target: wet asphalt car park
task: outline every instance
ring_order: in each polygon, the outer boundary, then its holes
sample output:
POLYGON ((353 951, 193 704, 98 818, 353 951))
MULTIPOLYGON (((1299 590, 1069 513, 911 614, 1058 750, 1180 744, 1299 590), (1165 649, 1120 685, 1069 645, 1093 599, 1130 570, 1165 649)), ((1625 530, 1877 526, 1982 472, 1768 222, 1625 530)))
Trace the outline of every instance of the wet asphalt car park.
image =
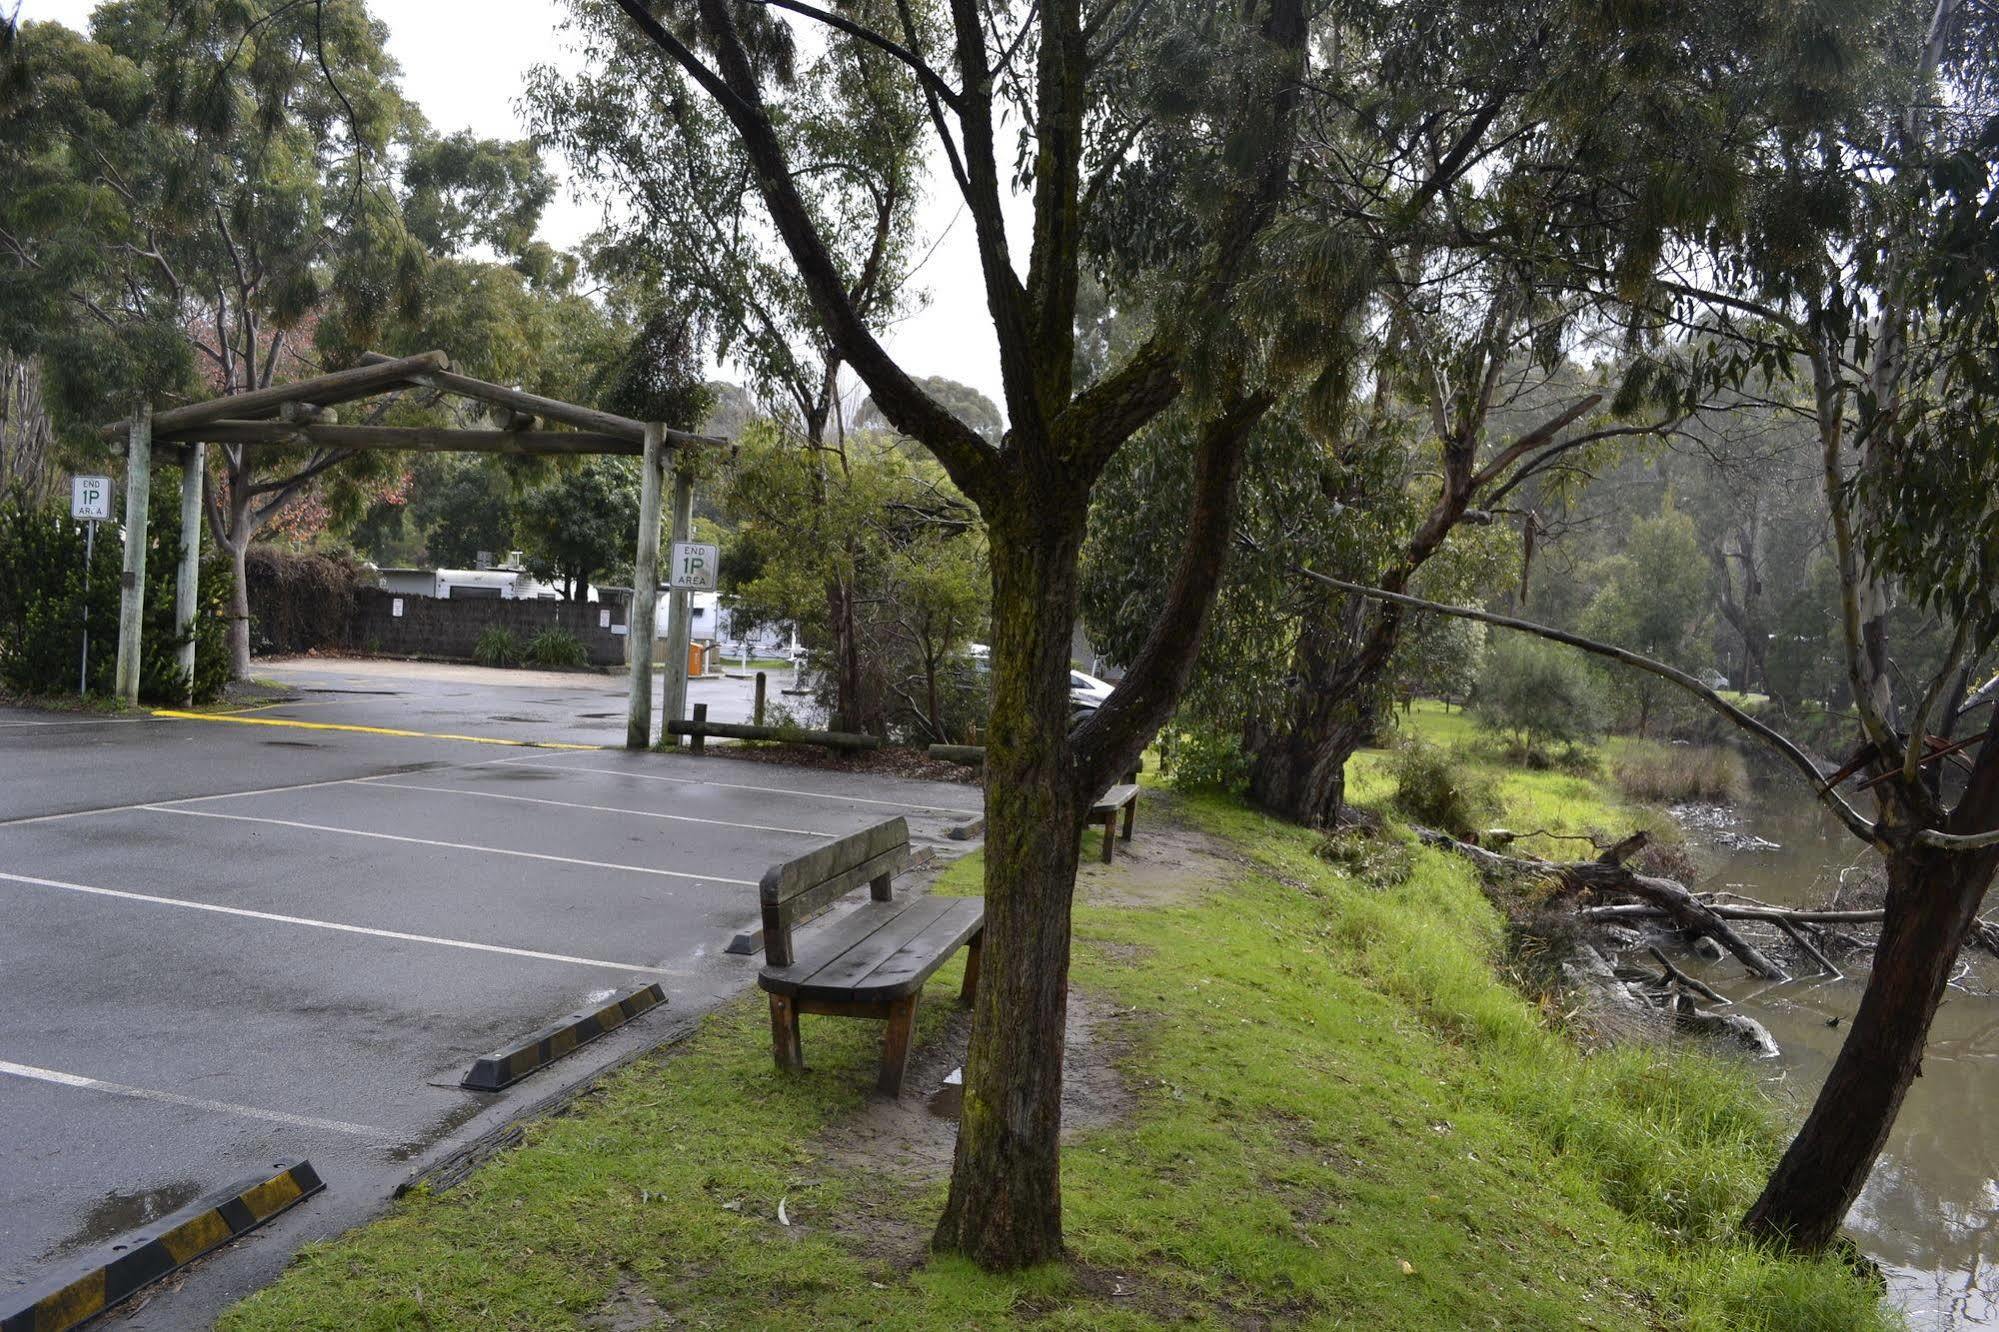
POLYGON ((888 817, 906 816, 914 842, 953 856, 968 848, 948 831, 977 817, 978 793, 967 786, 584 746, 616 744, 623 716, 580 725, 573 698, 535 706, 488 687, 451 704, 459 716, 419 716, 436 680, 399 692, 397 674, 309 669, 332 693, 222 719, 82 717, 0 708, 0 1301, 95 1256, 167 1212, 289 1159, 309 1158, 327 1189, 152 1291, 127 1318, 130 1327, 206 1327, 225 1305, 273 1277, 300 1243, 342 1230, 381 1209, 397 1185, 463 1153, 615 1061, 663 1041, 754 979, 756 960, 722 953, 734 933, 754 927, 756 879, 769 864, 888 817), (655 981, 669 1002, 498 1094, 457 1085, 474 1058, 577 1011, 655 981))

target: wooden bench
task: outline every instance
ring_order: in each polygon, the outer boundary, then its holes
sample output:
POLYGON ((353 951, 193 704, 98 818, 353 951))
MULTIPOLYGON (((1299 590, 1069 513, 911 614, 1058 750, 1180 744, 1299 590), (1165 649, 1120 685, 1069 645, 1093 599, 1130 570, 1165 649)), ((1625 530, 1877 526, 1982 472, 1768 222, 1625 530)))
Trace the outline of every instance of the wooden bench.
POLYGON ((1134 780, 1110 787, 1092 806, 1089 819, 1092 824, 1101 820, 1104 829, 1101 861, 1108 864, 1113 862, 1115 840, 1131 841, 1136 807, 1140 788, 1134 780), (1115 838, 1117 820, 1120 810, 1124 814, 1121 838, 1115 838))
POLYGON ((969 948, 960 999, 969 1003, 977 985, 984 918, 983 900, 927 896, 894 900, 891 880, 910 860, 906 822, 900 816, 770 868, 760 880, 765 959, 758 985, 769 994, 774 1058, 781 1070, 804 1068, 799 1025, 802 1013, 886 1020, 878 1088, 892 1097, 899 1095, 908 1061, 918 999, 924 983, 961 946, 969 948), (794 931, 862 883, 870 884, 871 900, 820 931, 794 941, 794 931))

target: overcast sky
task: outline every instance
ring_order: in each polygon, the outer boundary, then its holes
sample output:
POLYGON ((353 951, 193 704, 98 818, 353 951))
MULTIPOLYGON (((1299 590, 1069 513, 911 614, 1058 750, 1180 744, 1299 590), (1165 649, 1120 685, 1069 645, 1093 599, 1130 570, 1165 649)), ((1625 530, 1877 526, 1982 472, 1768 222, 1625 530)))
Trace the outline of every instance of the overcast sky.
MULTIPOLYGON (((390 27, 390 50, 403 69, 403 89, 440 132, 469 127, 483 137, 522 138, 526 132, 514 105, 530 66, 557 57, 562 39, 556 28, 563 8, 557 0, 371 0, 370 10, 390 27)), ((887 345, 911 374, 942 375, 976 386, 996 402, 1001 400, 996 350, 986 313, 969 219, 960 215, 954 187, 942 176, 919 214, 926 244, 943 236, 916 281, 931 297, 929 305, 888 333, 887 345)), ((544 216, 543 237, 557 246, 571 247, 595 225, 596 209, 564 189, 544 216)), ((95 0, 23 0, 22 18, 56 20, 85 31, 95 0)), ((560 173, 564 164, 551 160, 550 167, 560 173)))

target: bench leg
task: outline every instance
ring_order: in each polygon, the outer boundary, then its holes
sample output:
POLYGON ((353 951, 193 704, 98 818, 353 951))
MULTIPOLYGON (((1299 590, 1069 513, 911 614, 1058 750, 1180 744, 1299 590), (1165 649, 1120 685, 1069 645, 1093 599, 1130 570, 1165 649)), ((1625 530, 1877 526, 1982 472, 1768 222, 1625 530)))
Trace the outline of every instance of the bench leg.
POLYGON ((769 994, 774 1060, 780 1071, 803 1071, 803 1062, 798 1009, 792 997, 769 994))
POLYGON ((961 1003, 968 1006, 972 1003, 975 997, 979 977, 982 954, 983 932, 981 931, 968 942, 964 975, 960 998, 961 1003))
POLYGON ((1122 827, 1121 840, 1129 842, 1132 838, 1137 800, 1135 796, 1125 807, 1122 827))
POLYGON ((1101 859, 1104 864, 1113 863, 1115 837, 1117 821, 1117 812, 1114 808, 1104 817, 1104 832, 1101 859))
POLYGON ((891 1001, 884 1035, 881 1065, 877 1089, 891 1097, 900 1096, 913 1041, 913 1031, 918 995, 891 1001))

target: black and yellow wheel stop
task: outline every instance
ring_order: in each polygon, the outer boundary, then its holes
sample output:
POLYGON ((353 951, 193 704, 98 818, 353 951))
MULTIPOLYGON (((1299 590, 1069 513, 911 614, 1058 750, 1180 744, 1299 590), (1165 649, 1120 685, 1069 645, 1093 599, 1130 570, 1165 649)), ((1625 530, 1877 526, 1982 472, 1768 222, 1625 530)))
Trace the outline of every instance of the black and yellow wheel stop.
POLYGON ((520 1080, 583 1045, 666 1002, 665 992, 656 982, 614 998, 601 1008, 568 1016, 553 1025, 477 1059, 460 1084, 472 1090, 496 1091, 520 1080))
POLYGON ((270 1177, 255 1177, 177 1211, 61 1278, 15 1295, 0 1295, 0 1332, 64 1332, 123 1302, 148 1286, 277 1215, 325 1187, 309 1162, 279 1162, 270 1177))

